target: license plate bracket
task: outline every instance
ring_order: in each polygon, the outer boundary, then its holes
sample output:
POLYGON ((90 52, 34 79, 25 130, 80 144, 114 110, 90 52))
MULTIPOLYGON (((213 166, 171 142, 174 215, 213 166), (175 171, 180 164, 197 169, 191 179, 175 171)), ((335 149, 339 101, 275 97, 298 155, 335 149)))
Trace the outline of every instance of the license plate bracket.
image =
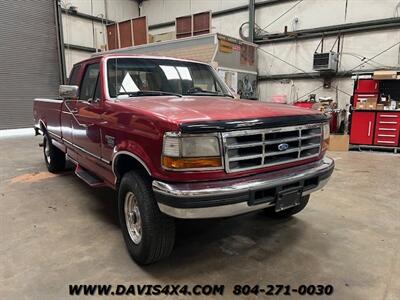
POLYGON ((278 212, 301 204, 301 198, 303 190, 301 187, 296 187, 298 188, 295 188, 278 192, 276 199, 275 211, 278 212))

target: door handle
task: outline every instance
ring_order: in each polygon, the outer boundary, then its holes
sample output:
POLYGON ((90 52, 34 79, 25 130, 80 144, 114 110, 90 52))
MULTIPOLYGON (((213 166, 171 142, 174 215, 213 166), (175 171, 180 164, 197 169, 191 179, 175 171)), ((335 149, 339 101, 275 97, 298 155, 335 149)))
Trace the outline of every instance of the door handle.
POLYGON ((373 122, 369 121, 368 130, 368 138, 371 134, 371 129, 372 123, 373 122))

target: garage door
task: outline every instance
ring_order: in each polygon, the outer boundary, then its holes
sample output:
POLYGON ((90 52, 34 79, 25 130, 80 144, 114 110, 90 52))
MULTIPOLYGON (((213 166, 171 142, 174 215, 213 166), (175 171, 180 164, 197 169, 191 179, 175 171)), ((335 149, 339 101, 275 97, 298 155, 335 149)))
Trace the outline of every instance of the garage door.
POLYGON ((0 1, 0 110, 0 129, 6 129, 32 127, 33 123, 32 112, 33 97, 52 97, 56 96, 60 80, 59 65, 54 4, 54 0, 15 0, 13 1, 0 1))

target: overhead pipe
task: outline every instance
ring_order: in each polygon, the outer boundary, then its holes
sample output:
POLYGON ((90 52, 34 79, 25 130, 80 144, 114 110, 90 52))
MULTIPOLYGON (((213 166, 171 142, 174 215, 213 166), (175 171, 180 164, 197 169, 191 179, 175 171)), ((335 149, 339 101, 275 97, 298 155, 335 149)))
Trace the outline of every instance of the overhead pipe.
POLYGON ((389 18, 358 22, 313 28, 301 30, 290 32, 287 35, 282 33, 274 34, 268 34, 253 41, 258 44, 264 44, 280 42, 303 39, 315 38, 323 36, 325 37, 330 36, 337 36, 338 34, 353 33, 377 30, 396 28, 400 28, 400 17, 394 18, 389 18))

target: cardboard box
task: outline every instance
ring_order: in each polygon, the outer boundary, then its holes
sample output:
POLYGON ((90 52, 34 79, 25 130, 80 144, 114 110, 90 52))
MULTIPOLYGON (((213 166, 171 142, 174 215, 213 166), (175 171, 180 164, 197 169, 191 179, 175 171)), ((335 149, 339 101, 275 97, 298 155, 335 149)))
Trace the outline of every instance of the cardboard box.
POLYGON ((370 109, 372 110, 376 109, 377 101, 377 97, 370 97, 372 98, 368 98, 366 102, 366 109, 370 109))
POLYGON ((369 109, 373 110, 376 109, 378 98, 377 96, 362 96, 364 97, 359 96, 358 99, 357 106, 356 104, 356 109, 369 109))
POLYGON ((357 102, 356 109, 366 109, 366 102, 357 102))
POLYGON ((376 80, 386 80, 397 79, 397 71, 393 71, 383 70, 381 71, 375 71, 373 75, 373 79, 376 80))
POLYGON ((330 140, 328 148, 329 151, 348 151, 349 147, 349 135, 332 135, 331 133, 330 138, 330 140))

